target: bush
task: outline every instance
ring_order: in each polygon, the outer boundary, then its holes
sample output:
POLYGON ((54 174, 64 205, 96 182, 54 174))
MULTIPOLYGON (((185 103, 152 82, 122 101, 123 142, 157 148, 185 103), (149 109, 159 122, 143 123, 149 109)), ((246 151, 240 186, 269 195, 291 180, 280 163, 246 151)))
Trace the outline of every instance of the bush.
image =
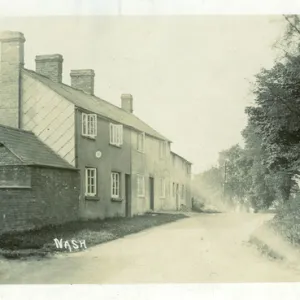
POLYGON ((300 198, 299 196, 280 206, 277 210, 277 212, 273 220, 269 221, 269 225, 277 232, 287 240, 294 244, 300 244, 300 198))
POLYGON ((192 202, 192 211, 197 212, 203 212, 205 206, 203 202, 199 201, 200 200, 193 199, 192 202))

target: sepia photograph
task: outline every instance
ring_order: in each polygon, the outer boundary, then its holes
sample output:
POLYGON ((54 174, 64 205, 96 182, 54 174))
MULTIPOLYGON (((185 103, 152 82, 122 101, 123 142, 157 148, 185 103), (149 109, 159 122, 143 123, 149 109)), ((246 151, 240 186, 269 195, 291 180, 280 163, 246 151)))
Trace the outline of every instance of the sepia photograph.
POLYGON ((126 1, 119 1, 113 14, 79 14, 85 8, 82 0, 71 15, 52 14, 41 16, 10 15, 0 17, 0 284, 67 284, 272 283, 300 281, 300 15, 296 14, 206 14, 182 15, 158 14, 153 1, 147 1, 149 14, 126 14, 126 1))

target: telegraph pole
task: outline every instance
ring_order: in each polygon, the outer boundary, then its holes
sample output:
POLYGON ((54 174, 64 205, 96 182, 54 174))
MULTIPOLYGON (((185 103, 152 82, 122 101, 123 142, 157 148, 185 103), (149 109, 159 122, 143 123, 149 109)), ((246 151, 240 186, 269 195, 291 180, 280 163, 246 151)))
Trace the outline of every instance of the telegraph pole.
POLYGON ((227 162, 225 159, 224 166, 224 175, 223 190, 223 199, 225 203, 226 188, 226 184, 227 170, 227 162))

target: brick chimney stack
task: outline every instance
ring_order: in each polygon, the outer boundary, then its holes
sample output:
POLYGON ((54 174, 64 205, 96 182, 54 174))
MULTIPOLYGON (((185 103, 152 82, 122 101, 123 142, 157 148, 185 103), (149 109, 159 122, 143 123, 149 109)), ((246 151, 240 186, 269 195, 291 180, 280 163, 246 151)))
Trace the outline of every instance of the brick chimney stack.
POLYGON ((94 70, 90 69, 82 69, 78 70, 71 70, 70 77, 71 75, 71 85, 72 87, 83 91, 88 94, 93 95, 94 95, 94 79, 95 75, 94 70))
POLYGON ((0 124, 17 128, 21 128, 20 110, 21 112, 21 70, 24 66, 24 47, 25 39, 23 33, 12 31, 4 31, 0 33, 0 124))
POLYGON ((130 94, 122 94, 121 97, 121 108, 129 113, 133 113, 133 96, 130 94))
POLYGON ((36 62, 36 72, 49 78, 50 79, 54 82, 60 83, 62 82, 63 62, 63 56, 60 54, 51 54, 49 55, 37 55, 35 60, 36 62))

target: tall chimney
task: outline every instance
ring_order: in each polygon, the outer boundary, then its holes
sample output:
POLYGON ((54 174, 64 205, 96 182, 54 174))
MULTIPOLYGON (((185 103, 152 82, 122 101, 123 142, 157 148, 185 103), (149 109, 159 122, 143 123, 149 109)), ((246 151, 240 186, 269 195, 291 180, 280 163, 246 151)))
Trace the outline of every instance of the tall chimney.
POLYGON ((121 105, 122 109, 128 112, 128 113, 132 113, 133 111, 133 98, 131 94, 122 94, 121 97, 121 105))
POLYGON ((63 82, 62 81, 63 61, 63 56, 60 54, 53 54, 49 55, 37 55, 35 60, 36 62, 36 72, 47 77, 53 81, 59 83, 63 82))
POLYGON ((0 32, 0 124, 17 128, 21 128, 21 70, 24 65, 24 47, 25 39, 23 33, 11 31, 0 32))
POLYGON ((71 85, 72 87, 83 91, 88 94, 93 95, 94 95, 94 79, 95 75, 94 70, 90 69, 82 69, 78 70, 71 70, 70 77, 71 75, 71 85))

